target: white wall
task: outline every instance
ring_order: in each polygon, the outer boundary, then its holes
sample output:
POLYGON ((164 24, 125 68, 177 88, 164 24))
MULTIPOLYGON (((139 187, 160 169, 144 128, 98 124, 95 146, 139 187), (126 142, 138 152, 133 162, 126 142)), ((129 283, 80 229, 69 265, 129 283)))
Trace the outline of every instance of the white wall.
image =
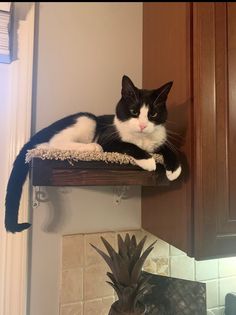
POLYGON ((72 113, 84 110, 91 111, 96 114, 113 113, 116 104, 120 96, 121 77, 124 73, 130 75, 138 85, 141 85, 142 75, 142 4, 131 3, 40 3, 39 45, 38 66, 37 120, 36 125, 38 130, 56 119, 72 113))
MULTIPOLYGON (((121 78, 123 74, 129 75, 137 85, 141 87, 142 69, 142 3, 40 3, 38 49, 36 85, 35 128, 38 130, 59 118, 78 111, 90 111, 96 114, 109 114, 114 112, 115 106, 120 97, 121 83, 121 78)), ((141 214, 140 187, 134 187, 130 188, 127 199, 123 200, 120 205, 116 206, 114 200, 113 187, 75 187, 63 192, 58 188, 47 189, 51 203, 43 203, 33 211, 32 246, 32 263, 29 314, 38 315, 57 315, 59 303, 59 275, 61 252, 61 235, 65 234, 111 230, 138 229, 141 225, 141 214)))

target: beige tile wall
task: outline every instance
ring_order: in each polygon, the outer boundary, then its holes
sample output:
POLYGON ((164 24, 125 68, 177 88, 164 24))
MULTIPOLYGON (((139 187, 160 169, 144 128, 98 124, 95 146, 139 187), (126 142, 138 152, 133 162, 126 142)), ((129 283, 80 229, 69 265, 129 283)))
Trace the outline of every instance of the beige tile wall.
MULTIPOLYGON (((115 301, 114 291, 106 282, 108 279, 106 273, 109 269, 104 261, 90 245, 91 243, 104 251, 106 251, 100 237, 103 236, 116 250, 117 246, 117 232, 108 232, 104 233, 68 235, 62 237, 62 264, 61 283, 60 306, 60 315, 108 315, 111 304, 115 301)), ((226 293, 236 291, 236 257, 203 261, 199 262, 189 257, 183 252, 165 242, 142 230, 135 231, 125 231, 119 232, 123 238, 126 233, 135 234, 138 241, 146 234, 148 237, 145 246, 146 247, 156 240, 155 246, 144 265, 145 270, 153 273, 180 278, 205 282, 207 289, 207 301, 208 315, 224 315, 224 300, 226 293)))

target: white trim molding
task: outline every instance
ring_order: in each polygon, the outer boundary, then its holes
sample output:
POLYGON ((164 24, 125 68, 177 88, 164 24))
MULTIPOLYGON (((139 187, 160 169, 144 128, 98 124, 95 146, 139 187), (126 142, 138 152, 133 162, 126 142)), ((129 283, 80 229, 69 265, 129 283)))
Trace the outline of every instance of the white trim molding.
MULTIPOLYGON (((13 162, 21 147, 29 138, 30 134, 31 122, 32 82, 34 31, 35 3, 26 3, 25 15, 22 14, 24 4, 19 3, 19 8, 17 2, 14 12, 14 22, 17 27, 17 34, 16 38, 18 47, 16 60, 10 64, 6 65, 0 65, 0 83, 5 82, 0 87, 3 91, 4 101, 0 106, 0 111, 4 111, 0 115, 4 115, 5 120, 3 129, 4 135, 4 140, 6 152, 1 163, 4 169, 4 176, 0 183, 1 209, 4 209, 4 202, 6 186, 13 162), (2 73, 1 69, 5 70, 2 73)), ((25 232, 13 234, 5 232, 4 223, 4 211, 1 211, 0 216, 0 297, 0 315, 26 315, 27 288, 28 232, 25 232)), ((23 191, 19 215, 19 222, 27 220, 28 214, 28 184, 26 184, 23 191)))

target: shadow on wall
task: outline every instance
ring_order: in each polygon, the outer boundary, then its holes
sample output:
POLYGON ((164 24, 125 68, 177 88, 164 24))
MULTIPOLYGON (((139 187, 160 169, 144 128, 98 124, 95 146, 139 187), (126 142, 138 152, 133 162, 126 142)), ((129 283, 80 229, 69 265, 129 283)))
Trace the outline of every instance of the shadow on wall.
MULTIPOLYGON (((38 211, 36 209, 39 205, 39 203, 46 203, 47 205, 45 212, 44 220, 42 224, 41 228, 44 232, 51 233, 56 233, 60 232, 71 222, 73 213, 71 207, 70 200, 74 197, 70 196, 73 194, 72 189, 78 189, 81 191, 88 191, 91 193, 91 197, 93 200, 92 194, 95 193, 98 195, 110 196, 109 201, 111 208, 115 208, 119 206, 120 203, 127 199, 139 198, 139 191, 136 186, 95 186, 97 187, 89 186, 84 187, 82 186, 78 188, 72 187, 45 187, 35 188, 34 192, 33 203, 35 205, 33 211, 38 211)), ((86 205, 83 199, 82 201, 75 206, 78 207, 78 213, 82 209, 86 209, 86 205)), ((88 201, 88 207, 91 208, 91 202, 93 202, 90 198, 88 201)), ((97 207, 96 200, 94 200, 94 206, 95 212, 97 207)))

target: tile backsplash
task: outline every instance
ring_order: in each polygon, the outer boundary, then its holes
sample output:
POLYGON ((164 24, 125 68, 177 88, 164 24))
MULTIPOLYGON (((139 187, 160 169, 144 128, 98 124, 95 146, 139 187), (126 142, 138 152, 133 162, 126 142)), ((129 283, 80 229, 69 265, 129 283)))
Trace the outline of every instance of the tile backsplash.
POLYGON ((85 234, 65 235, 62 239, 62 260, 60 306, 60 315, 108 315, 111 304, 115 301, 114 291, 106 282, 108 279, 106 273, 109 269, 104 261, 90 245, 90 243, 96 246, 102 250, 106 251, 99 237, 103 236, 114 248, 117 248, 117 234, 119 233, 123 237, 127 232, 136 235, 137 240, 140 240, 144 235, 148 236, 145 247, 149 246, 154 240, 158 240, 153 250, 144 265, 144 269, 149 272, 189 280, 201 281, 206 283, 207 293, 207 301, 208 315, 224 315, 224 303, 225 295, 229 292, 236 292, 236 257, 209 260, 205 261, 196 261, 188 256, 183 252, 143 230, 137 230, 133 231, 109 232, 90 234, 85 234))

